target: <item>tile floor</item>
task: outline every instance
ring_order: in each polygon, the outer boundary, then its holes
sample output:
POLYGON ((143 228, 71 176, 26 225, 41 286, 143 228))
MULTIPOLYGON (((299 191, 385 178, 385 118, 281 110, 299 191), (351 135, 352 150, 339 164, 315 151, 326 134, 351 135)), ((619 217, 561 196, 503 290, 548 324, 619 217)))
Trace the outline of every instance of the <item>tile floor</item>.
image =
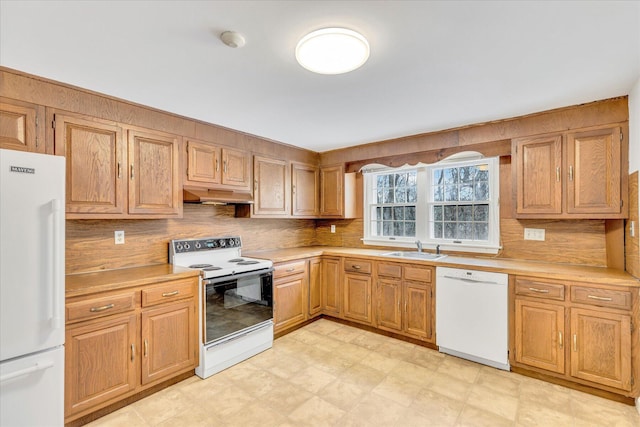
POLYGON ((436 352, 432 350, 323 319, 276 340, 273 348, 205 380, 193 377, 93 422, 90 427, 115 426, 263 426, 542 426, 640 426, 640 416, 634 407, 614 402, 512 373, 498 370, 436 352))

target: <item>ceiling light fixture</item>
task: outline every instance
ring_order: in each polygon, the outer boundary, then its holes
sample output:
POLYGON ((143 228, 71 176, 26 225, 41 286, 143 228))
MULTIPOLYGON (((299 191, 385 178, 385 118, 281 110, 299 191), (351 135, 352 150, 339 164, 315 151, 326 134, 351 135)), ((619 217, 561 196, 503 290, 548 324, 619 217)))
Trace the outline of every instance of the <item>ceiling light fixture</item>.
POLYGON ((355 31, 343 28, 324 28, 310 33, 303 37, 296 46, 295 55, 298 62, 301 66, 310 71, 321 74, 340 74, 352 71, 360 67, 367 61, 370 51, 369 45, 365 37, 355 31))

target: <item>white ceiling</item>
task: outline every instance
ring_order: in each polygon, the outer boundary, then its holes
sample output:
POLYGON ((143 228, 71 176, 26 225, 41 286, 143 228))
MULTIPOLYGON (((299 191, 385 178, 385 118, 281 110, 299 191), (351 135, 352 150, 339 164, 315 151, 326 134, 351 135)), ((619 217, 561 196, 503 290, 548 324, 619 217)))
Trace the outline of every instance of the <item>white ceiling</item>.
POLYGON ((584 1, 552 2, 500 1, 148 1, 0 1, 0 64, 8 67, 319 152, 347 146, 510 117, 628 94, 640 75, 640 1, 584 1), (314 75, 296 64, 294 56, 295 43, 308 31, 330 26, 345 26, 366 35, 371 45, 370 59, 361 69, 342 75, 314 75), (217 37, 226 29, 243 33, 248 43, 241 49, 228 48, 217 37))

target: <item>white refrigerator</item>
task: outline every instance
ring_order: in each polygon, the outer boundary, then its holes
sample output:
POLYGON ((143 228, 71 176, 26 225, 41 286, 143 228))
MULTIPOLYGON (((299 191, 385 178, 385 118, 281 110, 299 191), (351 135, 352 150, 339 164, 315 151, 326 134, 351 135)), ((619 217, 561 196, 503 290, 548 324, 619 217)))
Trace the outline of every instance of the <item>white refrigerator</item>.
POLYGON ((64 422, 64 319, 65 157, 0 149, 0 426, 62 426, 64 422))

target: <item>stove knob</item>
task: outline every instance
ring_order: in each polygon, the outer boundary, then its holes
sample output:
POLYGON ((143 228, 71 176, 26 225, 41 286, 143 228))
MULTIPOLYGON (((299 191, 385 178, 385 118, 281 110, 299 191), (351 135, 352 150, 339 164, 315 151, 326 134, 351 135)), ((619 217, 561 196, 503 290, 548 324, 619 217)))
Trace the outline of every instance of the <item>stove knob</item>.
POLYGON ((234 238, 236 239, 232 239, 234 240, 234 244, 236 247, 240 247, 241 246, 240 239, 238 238, 234 238))
POLYGON ((176 246, 176 250, 179 252, 183 250, 183 248, 182 244, 179 244, 179 242, 176 246))
POLYGON ((196 242, 195 244, 195 248, 198 249, 202 248, 201 247, 201 243, 200 242, 196 242))
POLYGON ((218 246, 222 248, 226 246, 226 243, 224 239, 220 239, 218 243, 219 243, 218 246))
POLYGON ((189 243, 185 243, 184 246, 185 250, 189 250, 190 249, 190 245, 189 243))

